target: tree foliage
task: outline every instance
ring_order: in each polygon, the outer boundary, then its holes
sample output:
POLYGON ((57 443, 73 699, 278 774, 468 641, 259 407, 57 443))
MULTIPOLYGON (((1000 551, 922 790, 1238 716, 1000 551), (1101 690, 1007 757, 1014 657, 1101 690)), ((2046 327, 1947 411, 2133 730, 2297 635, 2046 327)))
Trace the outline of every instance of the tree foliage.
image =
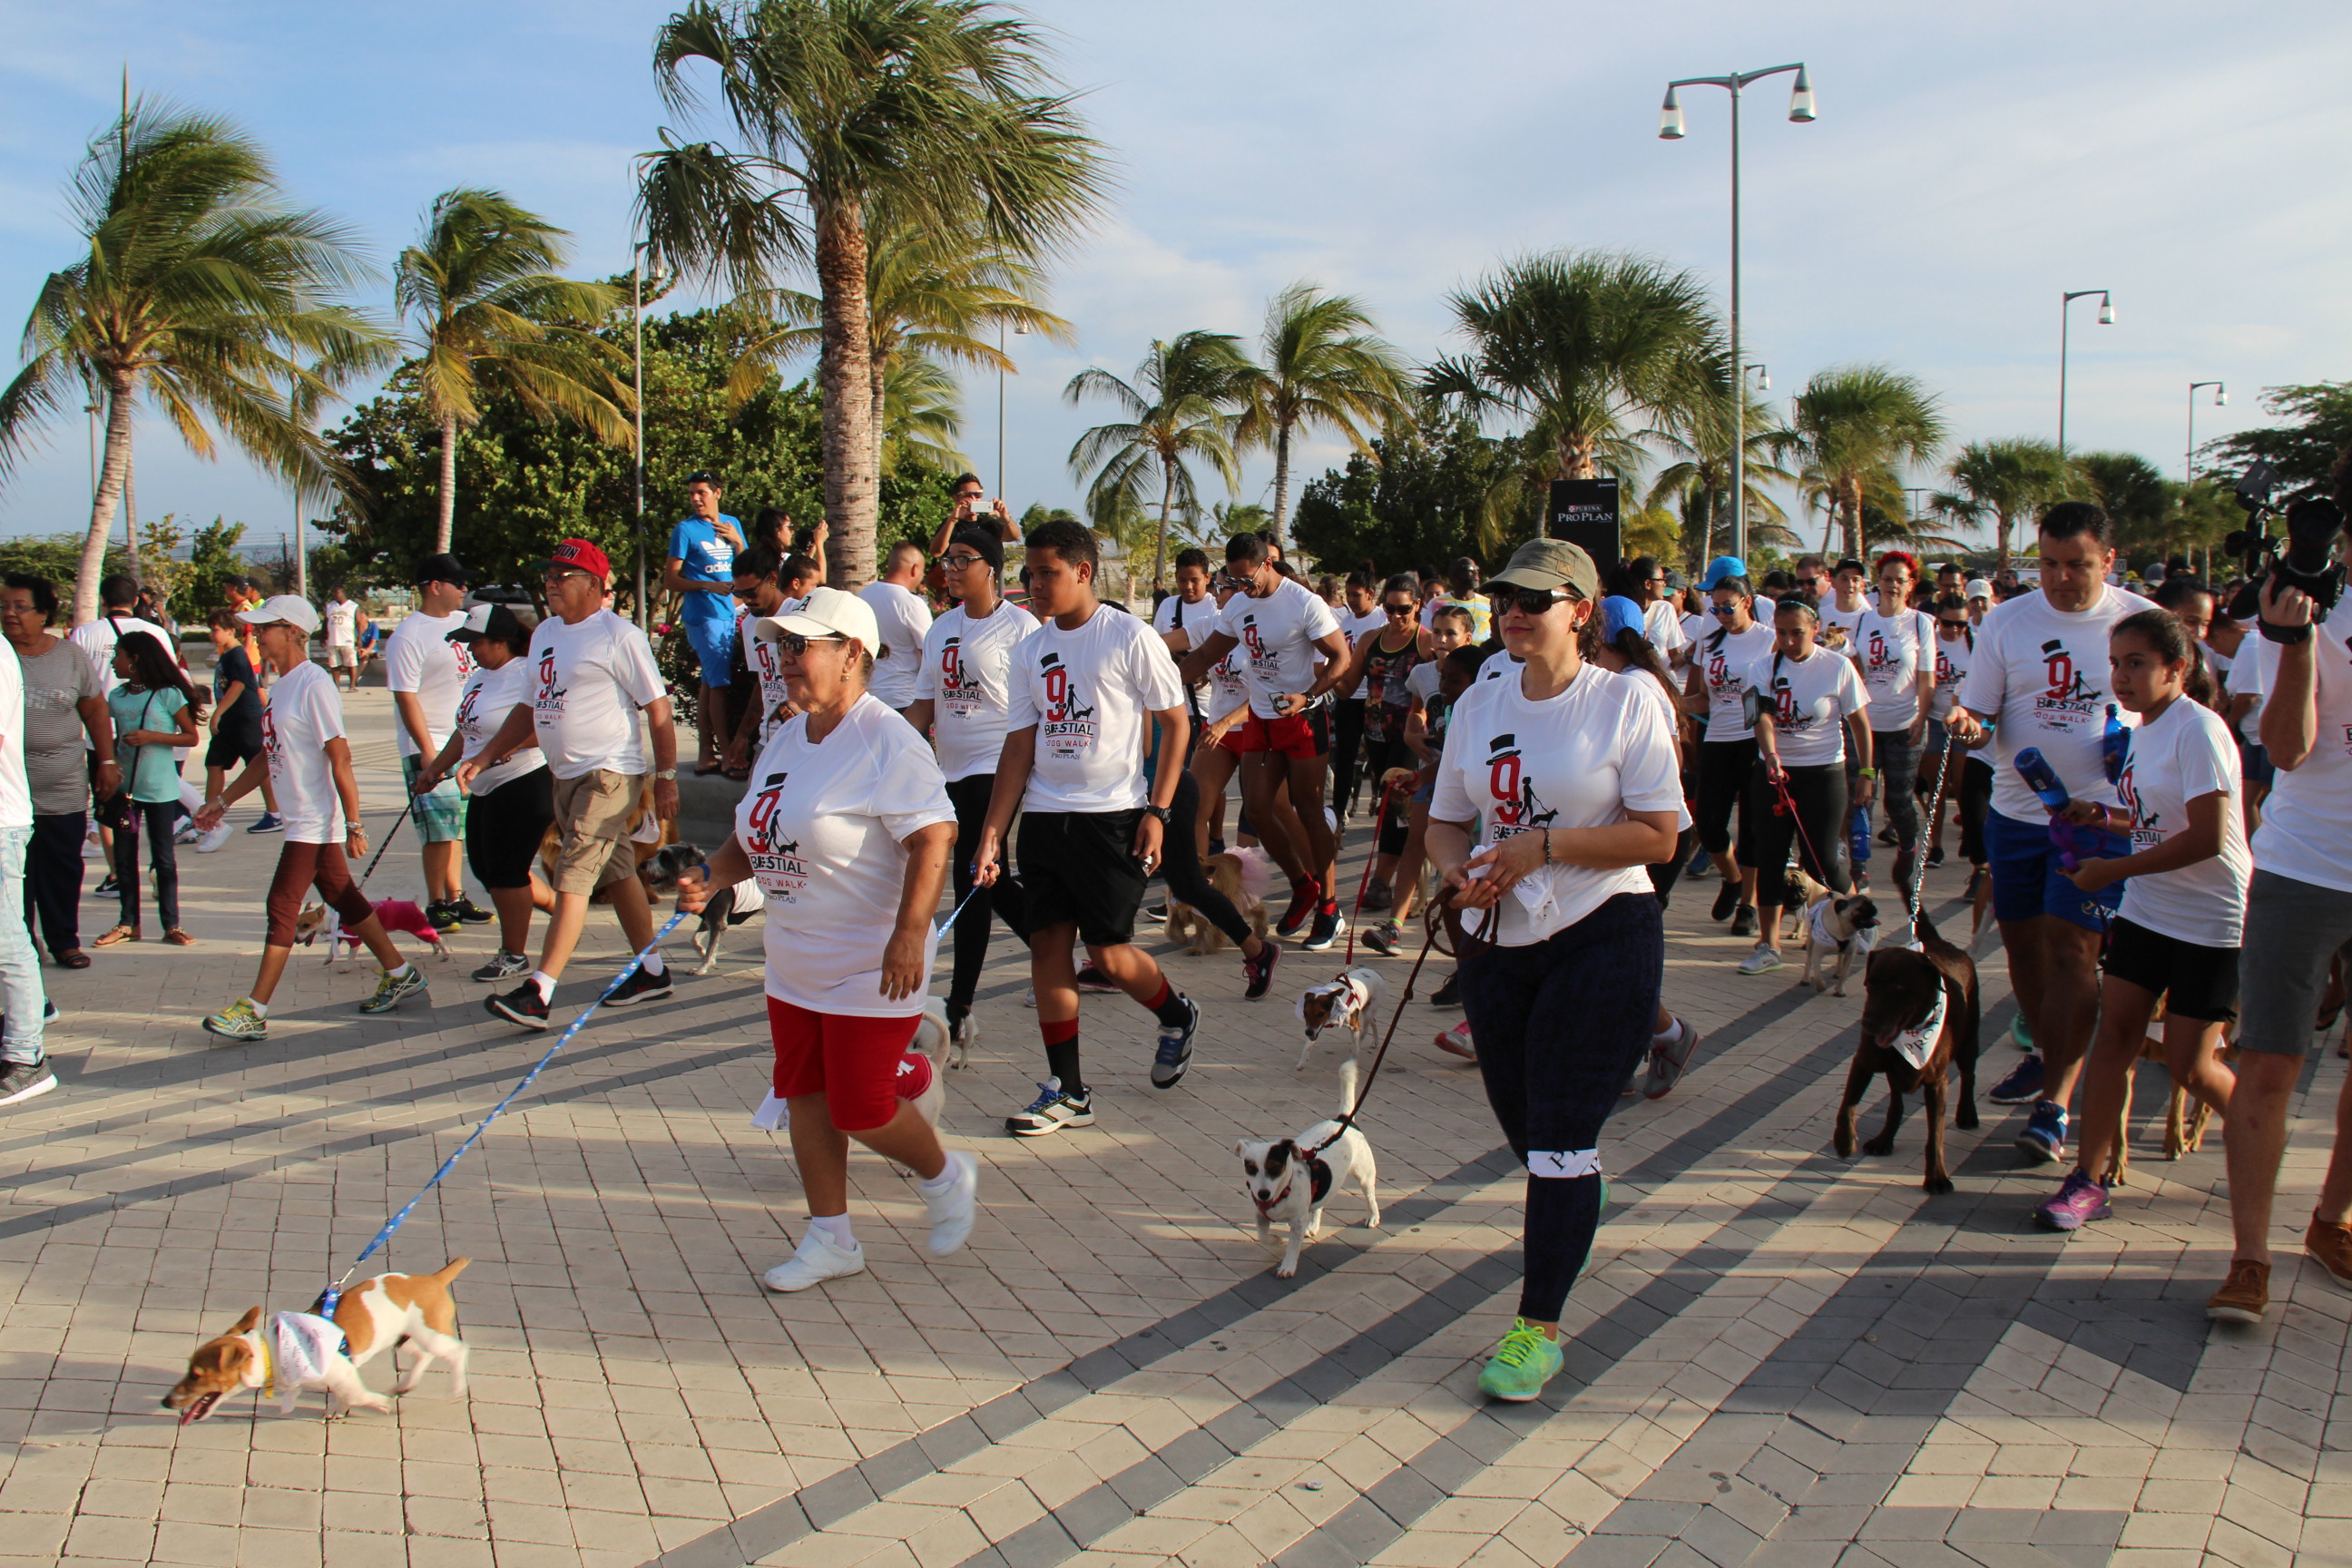
POLYGON ((2277 467, 2284 489, 2327 484, 2336 459, 2352 447, 2352 382, 2293 384, 2265 388, 2259 398, 2264 411, 2287 423, 2239 432, 2207 443, 2199 451, 2200 468, 2225 470, 2231 479, 2254 459, 2265 459, 2277 467))
POLYGON ((1166 584, 1167 532, 1177 510, 1197 511, 1199 500, 1191 466, 1204 461, 1233 487, 1240 477, 1233 437, 1255 373, 1233 335, 1195 330, 1166 342, 1155 341, 1130 382, 1097 367, 1081 371, 1066 386, 1065 398, 1075 406, 1090 396, 1110 400, 1124 417, 1083 432, 1068 456, 1070 472, 1088 484, 1088 512, 1112 524, 1157 502, 1152 586, 1166 584))
MULTIPOLYGON (((1529 443, 1523 438, 1486 437, 1471 417, 1431 406, 1416 423, 1372 440, 1370 454, 1351 456, 1342 470, 1330 470, 1304 487, 1292 526, 1297 548, 1322 570, 1346 571, 1370 558, 1385 573, 1444 563, 1465 553, 1493 566, 1538 530, 1543 497, 1540 488, 1522 482, 1530 464, 1529 443)), ((1537 449, 1533 461, 1549 463, 1549 449, 1537 449)))

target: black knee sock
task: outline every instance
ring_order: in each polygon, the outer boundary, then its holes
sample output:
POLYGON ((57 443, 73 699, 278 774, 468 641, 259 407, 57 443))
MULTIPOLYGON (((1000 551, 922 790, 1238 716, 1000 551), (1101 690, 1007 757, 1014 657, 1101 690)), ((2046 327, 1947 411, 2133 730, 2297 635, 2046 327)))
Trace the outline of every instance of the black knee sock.
POLYGON ((1040 1023, 1050 1074, 1059 1081, 1063 1092, 1075 1097, 1086 1093, 1081 1070, 1077 1019, 1063 1022, 1040 1023))
POLYGON ((1163 976, 1160 989, 1155 998, 1144 1005, 1164 1026, 1180 1027, 1191 1022, 1193 1013, 1188 1000, 1181 994, 1174 991, 1172 986, 1163 976))

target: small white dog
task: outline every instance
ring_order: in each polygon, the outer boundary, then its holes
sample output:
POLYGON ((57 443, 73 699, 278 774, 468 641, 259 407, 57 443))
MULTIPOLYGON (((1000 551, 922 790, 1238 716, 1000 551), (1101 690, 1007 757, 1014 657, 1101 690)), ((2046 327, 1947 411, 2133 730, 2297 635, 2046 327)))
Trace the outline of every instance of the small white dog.
POLYGON ((1865 961, 1878 936, 1878 912, 1874 901, 1864 895, 1834 896, 1825 891, 1805 907, 1801 926, 1806 941, 1806 960, 1802 979, 1819 994, 1830 989, 1836 996, 1844 997, 1846 975, 1857 962, 1865 961))
POLYGON ((1297 1012, 1303 1026, 1305 1042, 1296 1067, 1302 1069, 1307 1064, 1316 1044, 1329 1029, 1345 1028, 1352 1037, 1347 1043, 1351 1058, 1385 994, 1385 980, 1377 969, 1359 967, 1346 971, 1330 981, 1306 990, 1297 1000, 1297 1012))
MULTIPOLYGON (((1352 1182, 1367 1201, 1370 1227, 1381 1226, 1376 1163, 1370 1143, 1354 1125, 1335 1119, 1321 1121, 1291 1138, 1270 1142, 1241 1141, 1235 1146, 1244 1165, 1245 1189, 1256 1211, 1260 1244, 1272 1240, 1272 1224, 1278 1218, 1288 1226, 1288 1237, 1276 1272, 1281 1279, 1295 1276, 1303 1246, 1319 1232, 1325 1203, 1352 1182)), ((1355 1107, 1357 1068, 1352 1056, 1340 1065, 1341 1117, 1349 1116, 1355 1107)))
POLYGON ((429 1275, 386 1274, 369 1279, 342 1296, 331 1321, 308 1312, 281 1312, 266 1320, 262 1307, 252 1307, 228 1331, 199 1346, 191 1358, 188 1373, 163 1400, 163 1408, 178 1412, 182 1425, 208 1416, 222 1398, 247 1388, 261 1389, 277 1400, 281 1414, 290 1414, 303 1390, 324 1390, 330 1415, 359 1408, 388 1412, 389 1402, 365 1386, 357 1370, 373 1357, 404 1343, 415 1359, 407 1374, 394 1384, 394 1394, 411 1393, 436 1360, 450 1366, 452 1397, 466 1395, 468 1349, 459 1338, 451 1283, 470 1261, 461 1256, 429 1275))

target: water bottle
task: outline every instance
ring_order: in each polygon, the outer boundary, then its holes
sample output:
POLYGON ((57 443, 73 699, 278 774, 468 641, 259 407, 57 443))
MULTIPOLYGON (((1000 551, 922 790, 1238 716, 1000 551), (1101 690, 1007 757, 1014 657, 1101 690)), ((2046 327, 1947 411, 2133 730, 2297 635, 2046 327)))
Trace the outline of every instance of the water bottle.
POLYGON ((2105 726, 2102 738, 2102 758, 2105 775, 2110 786, 2119 784, 2127 759, 2132 731, 2121 723, 2116 705, 2109 703, 2105 711, 2105 726))
POLYGON ((1867 864, 1871 858, 1872 842, 1870 828, 1870 814, 1867 806, 1857 805, 1853 813, 1850 829, 1850 849, 1851 864, 1857 866, 1867 864))
POLYGON ((2038 748, 2029 747, 2021 750, 2013 760, 2013 764, 2025 784, 2050 811, 2055 813, 2063 811, 2071 798, 2067 788, 2038 748))

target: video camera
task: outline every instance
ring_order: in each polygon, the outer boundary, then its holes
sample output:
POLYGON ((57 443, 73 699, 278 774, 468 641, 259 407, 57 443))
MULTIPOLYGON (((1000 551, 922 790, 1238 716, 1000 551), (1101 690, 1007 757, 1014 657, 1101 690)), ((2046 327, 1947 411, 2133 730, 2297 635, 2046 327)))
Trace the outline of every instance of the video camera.
MULTIPOLYGON (((2234 483, 2235 498, 2249 515, 2249 527, 2231 532, 2224 542, 2225 551, 2242 559, 2247 581, 2230 608, 2233 618, 2244 619, 2259 616, 2262 585, 2268 580, 2300 589, 2315 600, 2318 618, 2324 620, 2341 597, 2347 575, 2345 564, 2334 558, 2334 542, 2346 524, 2337 502, 2316 490, 2307 491, 2280 507, 2272 500, 2280 476, 2272 463, 2257 458, 2234 483), (2281 516, 2286 528, 2284 540, 2268 533, 2267 519, 2281 516)), ((2273 629, 2263 622, 2265 637, 2273 629)))

